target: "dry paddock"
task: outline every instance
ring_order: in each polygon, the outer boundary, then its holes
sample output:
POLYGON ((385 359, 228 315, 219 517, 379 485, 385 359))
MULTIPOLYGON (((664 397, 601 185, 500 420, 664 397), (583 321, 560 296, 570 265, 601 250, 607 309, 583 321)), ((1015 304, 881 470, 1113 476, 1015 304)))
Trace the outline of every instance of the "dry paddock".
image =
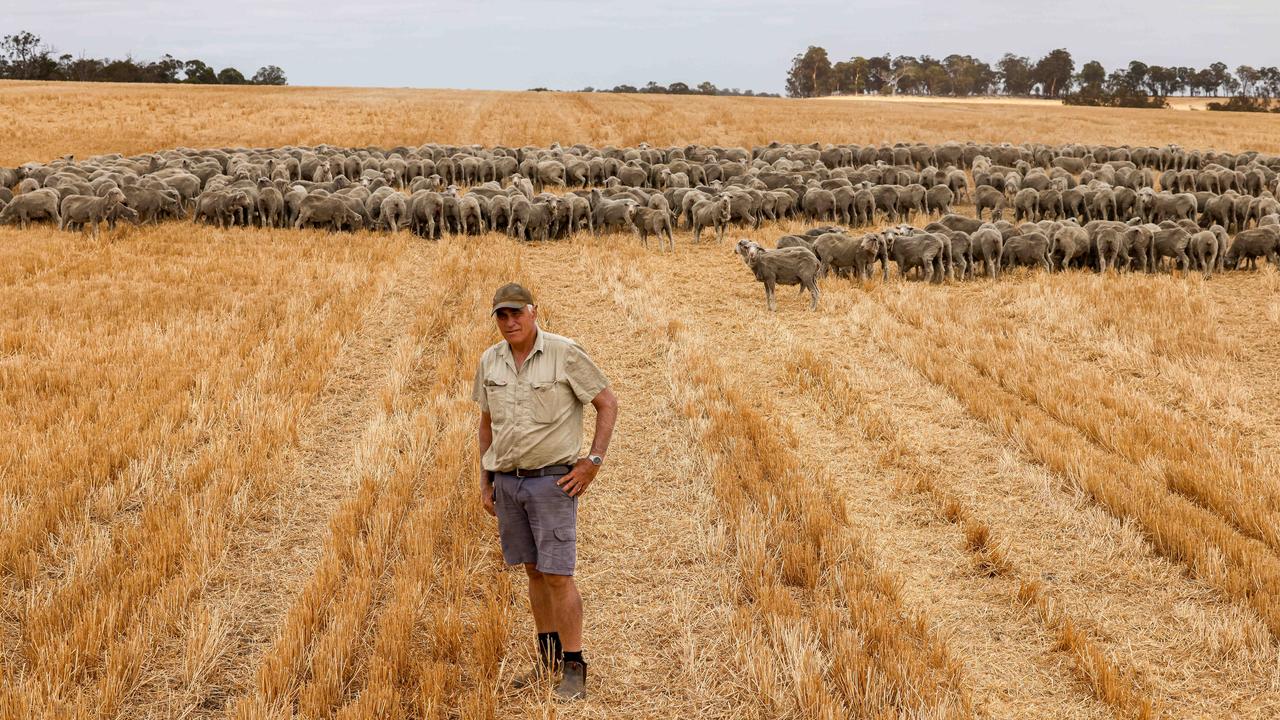
MULTIPOLYGON (((523 245, 496 235, 428 242, 404 235, 213 229, 178 223, 89 238, 49 230, 0 229, 0 666, 0 714, 9 717, 993 717, 1275 717, 1280 714, 1280 466, 1280 277, 1273 268, 1200 277, 1023 272, 961 284, 823 282, 820 311, 787 287, 774 314, 728 242, 693 245, 681 231, 673 254, 640 249, 628 235, 523 245), (485 314, 493 287, 512 278, 532 287, 546 329, 577 338, 612 378, 623 409, 606 469, 581 504, 580 572, 592 698, 571 708, 503 687, 532 657, 521 575, 501 568, 493 523, 476 502, 470 380, 477 354, 497 337, 485 314)), ((0 164, 61 155, 224 144, 477 142, 518 144, 935 140, 1135 142, 1276 151, 1277 120, 1173 111, 1105 111, 1041 106, 658 98, 340 89, 225 89, 0 84, 5 122, 0 164)), ((795 225, 735 233, 769 242, 795 225)))

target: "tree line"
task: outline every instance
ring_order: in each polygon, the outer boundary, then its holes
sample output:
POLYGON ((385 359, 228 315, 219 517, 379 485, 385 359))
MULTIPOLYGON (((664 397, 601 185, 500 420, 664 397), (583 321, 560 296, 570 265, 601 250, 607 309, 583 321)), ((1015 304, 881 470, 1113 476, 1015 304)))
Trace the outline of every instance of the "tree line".
POLYGON ((140 61, 127 56, 122 59, 79 57, 68 54, 60 54, 32 32, 23 31, 0 38, 0 78, 24 80, 60 80, 102 82, 137 82, 160 83, 286 85, 287 81, 284 71, 276 65, 263 66, 247 79, 239 69, 228 67, 217 70, 200 59, 182 60, 166 54, 156 61, 140 61))
MULTIPOLYGON (((757 92, 750 89, 728 88, 720 88, 707 80, 695 86, 691 86, 683 82, 674 82, 664 86, 654 81, 650 81, 646 84, 639 87, 627 84, 620 84, 610 88, 598 88, 587 86, 575 92, 623 93, 691 95, 726 96, 757 97, 780 97, 778 93, 757 92)), ((530 91, 549 91, 547 87, 534 87, 530 91)))
MULTIPOLYGON (((964 97, 978 95, 1036 96, 1059 99, 1069 104, 1139 107, 1164 107, 1169 96, 1231 96, 1235 104, 1269 108, 1280 95, 1280 68, 1239 65, 1233 74, 1225 63, 1214 63, 1205 68, 1150 65, 1136 60, 1121 68, 1109 71, 1097 60, 1085 63, 1077 73, 1075 60, 1067 49, 1058 48, 1038 59, 1007 53, 993 64, 970 55, 953 54, 940 59, 925 54, 918 57, 906 55, 858 56, 832 63, 825 48, 813 46, 794 57, 786 79, 786 95, 799 98, 835 95, 911 95, 964 97)), ((1211 109, 1236 109, 1228 103, 1210 103, 1211 109)))

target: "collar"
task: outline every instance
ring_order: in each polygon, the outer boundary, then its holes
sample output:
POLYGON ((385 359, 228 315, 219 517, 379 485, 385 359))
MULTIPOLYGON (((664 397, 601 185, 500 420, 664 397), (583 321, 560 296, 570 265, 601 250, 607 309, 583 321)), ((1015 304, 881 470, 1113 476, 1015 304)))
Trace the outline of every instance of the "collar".
MULTIPOLYGON (((526 366, 531 358, 545 349, 545 332, 535 325, 535 340, 532 348, 525 361, 526 366)), ((505 359, 509 360, 514 370, 514 355, 511 347, 508 341, 503 340, 500 345, 500 350, 503 354, 505 359)))

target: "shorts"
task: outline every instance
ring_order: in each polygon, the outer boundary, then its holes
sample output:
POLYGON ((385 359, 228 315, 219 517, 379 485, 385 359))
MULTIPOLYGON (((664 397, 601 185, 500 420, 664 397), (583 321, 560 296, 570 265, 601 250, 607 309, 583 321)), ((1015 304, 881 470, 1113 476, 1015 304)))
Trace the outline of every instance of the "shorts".
POLYGON ((494 500, 504 561, 508 564, 534 564, 539 572, 557 575, 573 575, 576 561, 576 515, 578 498, 571 496, 556 483, 563 475, 522 478, 501 473, 494 473, 494 500))

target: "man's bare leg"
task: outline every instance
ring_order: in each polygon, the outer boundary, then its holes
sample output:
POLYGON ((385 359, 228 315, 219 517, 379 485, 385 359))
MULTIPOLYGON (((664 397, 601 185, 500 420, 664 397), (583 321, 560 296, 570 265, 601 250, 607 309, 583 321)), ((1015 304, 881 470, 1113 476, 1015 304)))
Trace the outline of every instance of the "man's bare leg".
POLYGON ((582 602, 573 577, 569 575, 542 574, 542 583, 546 588, 554 612, 553 619, 554 627, 559 633, 562 647, 565 652, 579 652, 582 648, 582 602))
POLYGON ((537 633, 557 632, 558 628, 554 602, 550 587, 546 580, 547 576, 537 570, 535 564, 531 563, 524 564, 529 583, 529 599, 537 633))

